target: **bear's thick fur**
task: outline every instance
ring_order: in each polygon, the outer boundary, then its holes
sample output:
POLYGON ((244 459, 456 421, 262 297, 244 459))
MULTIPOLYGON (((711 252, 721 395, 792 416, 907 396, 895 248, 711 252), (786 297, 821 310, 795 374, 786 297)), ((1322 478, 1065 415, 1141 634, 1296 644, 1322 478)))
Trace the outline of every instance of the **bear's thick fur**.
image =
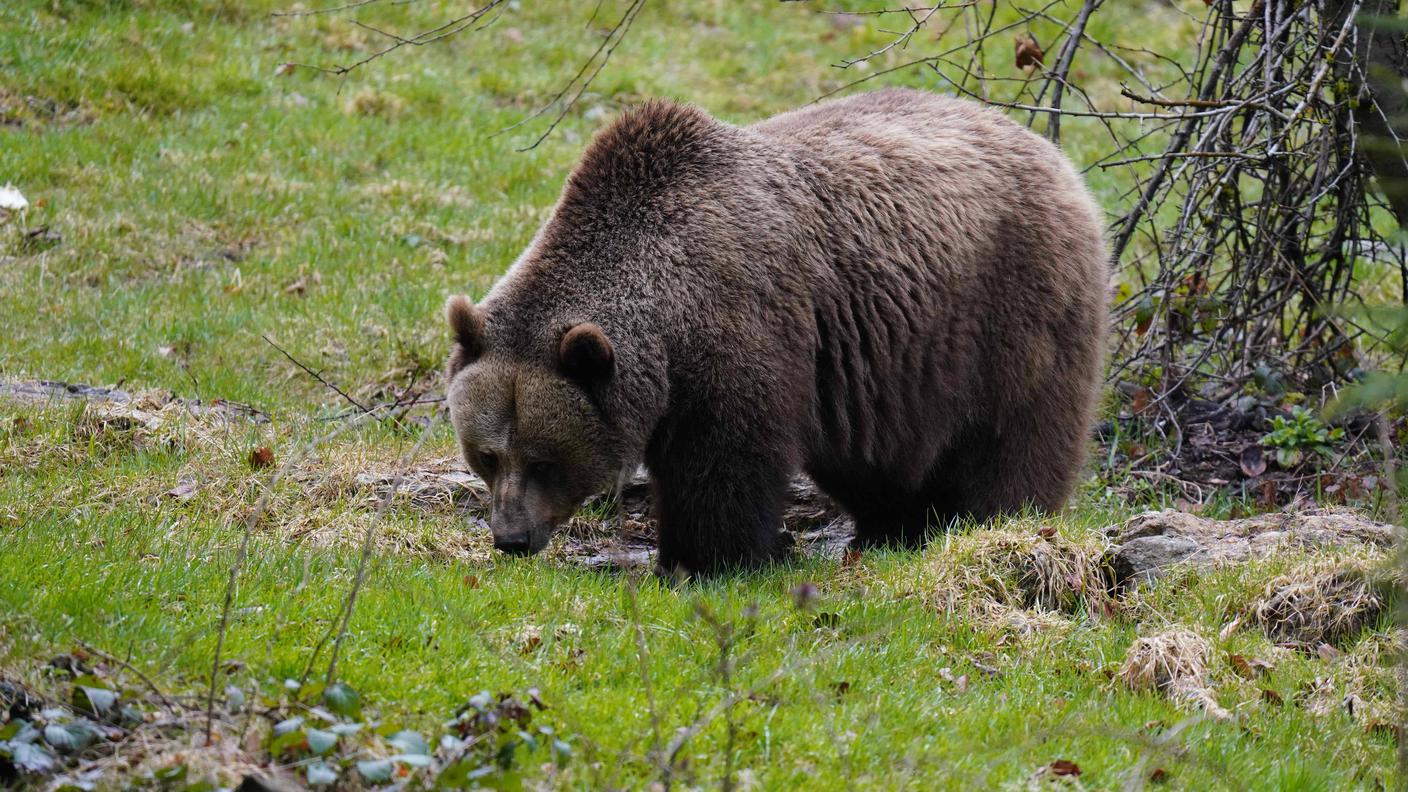
POLYGON ((656 485, 661 567, 697 571, 762 562, 785 551, 780 516, 787 480, 802 469, 856 519, 858 545, 913 544, 956 517, 982 518, 1030 505, 1047 511, 1062 506, 1079 474, 1099 388, 1107 317, 1107 256, 1098 209, 1064 155, 1046 140, 975 103, 913 91, 885 90, 809 106, 741 129, 718 121, 697 108, 656 100, 627 113, 596 137, 571 175, 550 220, 480 306, 452 297, 448 314, 458 342, 449 365, 451 414, 469 462, 488 479, 494 495, 495 542, 508 551, 535 552, 585 495, 608 488, 618 473, 643 459, 656 485))

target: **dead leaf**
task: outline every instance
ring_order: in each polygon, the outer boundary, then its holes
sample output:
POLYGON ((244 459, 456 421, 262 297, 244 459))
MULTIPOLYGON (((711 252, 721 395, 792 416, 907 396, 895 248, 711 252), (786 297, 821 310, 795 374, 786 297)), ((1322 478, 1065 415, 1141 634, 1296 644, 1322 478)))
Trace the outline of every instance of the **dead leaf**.
POLYGON ((187 479, 181 481, 175 486, 164 493, 164 496, 181 501, 185 501, 191 499, 194 495, 196 491, 196 486, 194 480, 187 479))
POLYGON ((1057 530, 1054 526, 1047 525, 1038 529, 1037 533, 1039 537, 1049 540, 1056 536, 1057 530))
POLYGON ((1135 415, 1144 415, 1148 412, 1153 400, 1150 388, 1141 386, 1135 390, 1132 396, 1132 404, 1131 409, 1135 415))
POLYGON ((1258 505, 1264 509, 1269 509, 1273 508, 1277 505, 1278 497, 1278 489, 1276 481, 1272 480, 1265 480, 1257 489, 1257 495, 1258 505))
POLYGON ((1342 651, 1327 643, 1321 643, 1316 647, 1316 651, 1321 660, 1328 662, 1333 662, 1344 654, 1342 651))
POLYGON ((284 62, 278 65, 275 70, 275 76, 281 77, 290 75, 296 70, 296 64, 284 62))
POLYGON ((1228 660, 1234 671, 1240 676, 1247 679, 1254 679, 1263 675, 1273 668, 1272 663, 1256 658, 1248 658, 1239 654, 1228 654, 1228 660))
POLYGON ((1072 761, 1063 759, 1059 759, 1052 762, 1048 767, 1051 774, 1055 776, 1080 776, 1082 771, 1076 763, 1072 761))
POLYGON ((258 469, 272 466, 275 461, 275 456, 273 450, 266 446, 261 446, 251 451, 249 458, 249 463, 252 468, 258 469))
POLYGON ((1026 33, 1017 37, 1015 43, 1015 64, 1017 68, 1027 71, 1042 65, 1044 54, 1039 44, 1031 33, 1026 33))
POLYGON ((306 278, 301 277, 286 286, 283 291, 286 294, 301 296, 306 293, 308 284, 306 278))
POLYGON ((1267 468, 1267 464, 1263 450, 1259 445, 1250 445, 1242 450, 1240 457, 1240 467, 1243 474, 1249 478, 1255 478, 1263 474, 1267 468))
POLYGON ((1151 773, 1149 777, 1149 783, 1160 784, 1165 783, 1168 779, 1168 773, 1163 767, 1156 767, 1151 773))

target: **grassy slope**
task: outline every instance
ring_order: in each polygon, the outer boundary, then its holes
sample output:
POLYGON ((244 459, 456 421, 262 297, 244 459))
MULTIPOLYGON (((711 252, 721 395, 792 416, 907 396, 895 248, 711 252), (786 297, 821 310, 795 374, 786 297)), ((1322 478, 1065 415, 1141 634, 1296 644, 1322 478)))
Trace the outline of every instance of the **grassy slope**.
MULTIPOLYGON (((310 417, 336 402, 258 339, 267 333, 341 383, 371 383, 408 362, 437 362, 447 347, 434 314, 447 290, 482 292, 528 240, 592 128, 634 97, 662 94, 698 102, 732 121, 749 121, 808 100, 842 81, 826 63, 883 44, 884 35, 853 31, 796 5, 722 2, 650 7, 582 106, 538 149, 514 152, 533 132, 488 138, 553 91, 597 43, 583 27, 589 6, 513 11, 484 33, 390 57, 338 84, 305 71, 275 78, 280 61, 349 62, 375 42, 339 17, 269 19, 269 3, 17 2, 0 7, 0 102, 38 96, 74 110, 82 124, 20 109, 25 125, 0 127, 0 175, 43 203, 25 221, 59 230, 64 240, 46 253, 26 249, 16 226, 1 230, 0 374, 167 388, 184 395, 249 401, 274 413, 274 427, 155 442, 89 432, 72 409, 0 411, 0 658, 28 676, 34 660, 81 639, 134 657, 155 676, 181 688, 208 663, 241 503, 252 501, 255 479, 243 459, 254 443, 272 442, 283 459, 320 429, 310 417), (185 475, 202 482, 190 502, 157 497, 185 475), (157 350, 175 346, 190 375, 157 350)), ((1132 618, 1088 620, 1023 639, 970 614, 942 615, 928 602, 925 568, 948 551, 939 545, 922 554, 872 555, 851 568, 816 559, 680 591, 641 581, 640 604, 667 735, 721 698, 708 629, 693 612, 700 601, 735 620, 756 603, 759 628, 745 643, 739 684, 759 684, 784 663, 796 668, 741 706, 737 763, 767 785, 967 785, 1019 780, 1057 757, 1078 760, 1091 787, 1117 787, 1152 741, 1146 723, 1178 724, 1187 713, 1157 696, 1124 692, 1107 677, 1135 636, 1166 624, 1196 624, 1222 651, 1267 652, 1265 641, 1245 633, 1215 638, 1226 617, 1249 600, 1276 565, 1163 585, 1132 618), (786 594, 801 581, 817 581, 840 626, 820 629, 786 594), (1002 673, 989 679, 972 662, 991 653, 1002 673), (968 675, 966 691, 945 678, 968 675)), ((450 512, 395 508, 354 620, 342 674, 392 717, 431 724, 475 691, 540 688, 587 758, 569 767, 566 781, 585 786, 641 783, 651 725, 638 673, 624 578, 545 561, 489 559, 479 538, 446 550, 450 512), (543 642, 525 652, 521 633, 540 627, 543 642)), ((263 525, 240 594, 229 649, 260 680, 297 676, 351 581, 353 542, 371 517, 361 496, 337 491, 315 500, 288 484, 263 525)), ((1197 723, 1151 759, 1181 784, 1325 789, 1390 782, 1391 742, 1338 711, 1318 718, 1293 705, 1272 706, 1219 661, 1214 671, 1221 703, 1246 715, 1240 724, 1197 723)), ((373 429, 323 447, 320 470, 398 457, 406 438, 373 429)), ((1287 699, 1316 675, 1353 673, 1292 656, 1263 683, 1287 699)), ((716 724, 692 742, 690 770, 701 783, 718 779, 725 734, 716 724)), ((408 30, 445 12, 438 3, 367 15, 369 21, 408 30)), ((1091 493, 1061 529, 1080 537, 1112 515, 1091 493)), ((1078 159, 1101 146, 1096 132, 1071 126, 1066 145, 1078 159)), ((1157 29, 1134 4, 1105 31, 1157 29)), ((442 426, 427 453, 453 453, 442 426)), ((882 82, 925 84, 923 75, 907 71, 882 82)), ((1114 186, 1097 180, 1096 193, 1110 201, 1114 186)))

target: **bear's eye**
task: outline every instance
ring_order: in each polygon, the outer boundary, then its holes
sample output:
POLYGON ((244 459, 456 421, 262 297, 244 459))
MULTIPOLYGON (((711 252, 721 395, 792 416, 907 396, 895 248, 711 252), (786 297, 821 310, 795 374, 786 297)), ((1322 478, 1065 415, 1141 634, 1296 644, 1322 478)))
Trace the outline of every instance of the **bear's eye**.
POLYGON ((499 459, 496 454, 488 452, 479 452, 477 455, 480 466, 486 475, 492 475, 497 472, 499 459))
POLYGON ((540 481, 549 481, 553 480, 557 473, 558 469, 556 465, 550 462, 539 461, 531 463, 527 466, 526 471, 530 477, 540 481))

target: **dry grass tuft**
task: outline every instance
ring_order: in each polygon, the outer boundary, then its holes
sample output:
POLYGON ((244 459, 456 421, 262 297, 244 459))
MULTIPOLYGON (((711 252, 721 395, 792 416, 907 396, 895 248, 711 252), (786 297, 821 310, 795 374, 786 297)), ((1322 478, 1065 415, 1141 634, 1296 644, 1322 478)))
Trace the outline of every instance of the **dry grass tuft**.
POLYGON ((1253 618, 1272 642, 1313 652, 1322 644, 1341 647, 1355 639, 1367 627, 1376 622, 1385 609, 1386 601, 1377 584, 1364 569, 1353 567, 1322 569, 1310 568, 1278 577, 1269 582, 1252 609, 1253 618))
POLYGON ((355 92, 344 104, 344 112, 349 115, 376 116, 389 119, 398 116, 405 110, 406 104, 404 100, 397 95, 368 87, 355 92))
POLYGON ((1217 703, 1207 685, 1208 664, 1211 657, 1211 648, 1208 642, 1197 634, 1187 630, 1175 629, 1136 639, 1128 651, 1117 676, 1124 685, 1133 690, 1159 692, 1174 700, 1191 702, 1200 706, 1213 718, 1228 719, 1231 715, 1217 703))
POLYGON ((1083 607, 1092 614, 1107 614, 1116 606, 1107 588, 1107 571, 1101 560, 1104 548, 1096 541, 1069 538, 1047 528, 1032 527, 1028 532, 1015 528, 981 530, 953 536, 940 547, 928 570, 934 575, 933 596, 939 608, 946 611, 1007 609, 1016 608, 1048 612, 1075 613, 1083 607))

